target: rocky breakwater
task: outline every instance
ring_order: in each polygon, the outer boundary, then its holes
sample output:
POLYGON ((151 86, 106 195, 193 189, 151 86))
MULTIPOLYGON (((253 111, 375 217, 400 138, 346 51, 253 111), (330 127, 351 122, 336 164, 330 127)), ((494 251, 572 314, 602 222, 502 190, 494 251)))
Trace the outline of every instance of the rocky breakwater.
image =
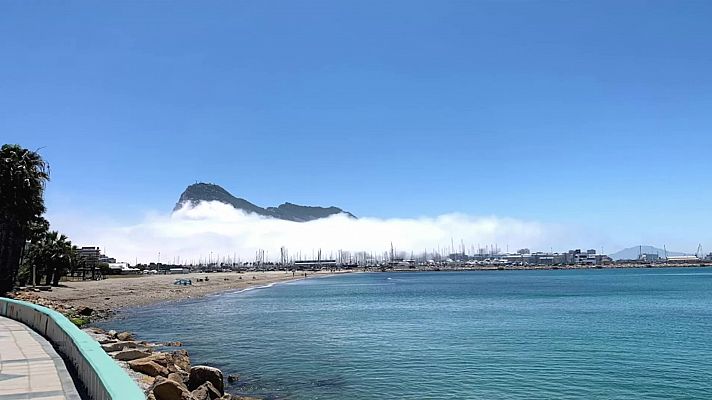
MULTIPOLYGON (((134 336, 128 332, 105 331, 98 328, 90 328, 85 331, 97 340, 105 351, 115 359, 139 384, 146 394, 148 400, 251 400, 254 398, 234 396, 224 392, 224 377, 222 371, 216 368, 202 365, 192 366, 188 352, 182 349, 170 351, 159 351, 159 349, 180 346, 180 342, 159 344, 136 340, 134 336)), ((228 380, 236 380, 236 376, 229 376, 228 380)))

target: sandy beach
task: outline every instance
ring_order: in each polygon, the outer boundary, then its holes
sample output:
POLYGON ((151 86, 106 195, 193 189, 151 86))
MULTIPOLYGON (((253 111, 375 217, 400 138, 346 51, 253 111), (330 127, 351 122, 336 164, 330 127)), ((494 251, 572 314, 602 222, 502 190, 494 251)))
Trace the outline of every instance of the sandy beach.
MULTIPOLYGON (((13 297, 49 307, 66 315, 74 320, 81 319, 83 323, 109 318, 118 310, 157 303, 200 297, 215 293, 258 287, 278 282, 327 276, 335 273, 325 271, 313 272, 297 272, 271 271, 267 272, 247 272, 199 273, 168 275, 117 276, 98 281, 61 282, 60 286, 48 291, 20 290, 13 293, 13 297), (179 279, 191 279, 192 285, 185 286, 173 284, 179 279)), ((155 398, 154 386, 167 384, 186 387, 191 370, 189 353, 182 349, 157 351, 156 346, 182 346, 181 342, 150 343, 137 339, 131 332, 118 333, 107 332, 94 327, 84 327, 86 332, 105 346, 121 345, 123 349, 107 347, 105 349, 137 383, 145 392, 155 398), (182 367, 182 371, 177 371, 176 359, 182 367), (157 367, 155 371, 146 369, 147 365, 157 367)), ((238 400, 257 400, 249 397, 235 396, 223 392, 220 385, 220 398, 238 400)), ((194 394, 200 388, 192 388, 194 394)))
MULTIPOLYGON (((243 289, 278 282, 299 279, 305 279, 304 272, 297 272, 293 277, 292 272, 276 271, 254 272, 237 273, 233 272, 213 273, 193 273, 189 274, 113 277, 98 281, 61 282, 60 287, 55 287, 50 291, 43 292, 23 291, 16 293, 16 297, 40 303, 46 303, 56 309, 89 307, 101 313, 106 313, 125 308, 198 297, 220 292, 243 289), (191 279, 192 285, 185 286, 173 284, 178 279, 191 279), (198 279, 205 280, 200 283, 198 279)), ((307 278, 330 275, 330 272, 307 272, 307 278)))

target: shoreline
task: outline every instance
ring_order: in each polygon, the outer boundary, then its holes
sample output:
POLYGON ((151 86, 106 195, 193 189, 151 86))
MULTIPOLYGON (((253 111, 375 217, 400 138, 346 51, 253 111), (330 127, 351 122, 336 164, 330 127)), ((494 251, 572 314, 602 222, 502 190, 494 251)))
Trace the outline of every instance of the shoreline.
POLYGON ((12 297, 52 308, 68 316, 81 318, 90 323, 109 319, 117 313, 132 308, 204 297, 227 292, 247 290, 277 283, 333 275, 350 271, 330 272, 326 271, 308 272, 294 275, 290 272, 278 271, 261 271, 240 273, 232 272, 178 274, 173 275, 129 276, 119 276, 97 281, 62 281, 59 287, 54 287, 47 291, 40 291, 27 288, 13 292, 12 297), (189 279, 193 284, 184 286, 173 284, 178 279, 189 279))
POLYGON ((177 274, 173 275, 157 275, 117 276, 98 281, 64 281, 47 292, 31 288, 23 288, 11 293, 10 297, 31 302, 54 309, 73 319, 80 325, 109 320, 119 313, 135 308, 200 298, 222 294, 267 287, 279 283, 305 279, 311 279, 349 273, 376 273, 389 272, 396 273, 488 271, 533 271, 635 269, 688 268, 707 268, 712 267, 710 263, 692 264, 644 264, 631 263, 590 266, 585 265, 543 266, 446 265, 432 266, 418 266, 414 268, 378 268, 374 267, 334 271, 313 271, 301 272, 293 275, 288 271, 226 272, 177 274), (191 279, 192 285, 185 286, 173 284, 177 279, 191 279))
MULTIPOLYGON (((188 399, 204 399, 191 395, 192 391, 198 388, 189 384, 191 365, 190 355, 179 342, 154 343, 146 341, 130 332, 118 332, 108 329, 120 328, 120 323, 112 324, 111 320, 132 309, 213 296, 228 293, 235 293, 271 287, 278 284, 298 280, 320 278, 347 273, 369 273, 388 272, 395 273, 489 271, 633 269, 686 268, 703 268, 711 265, 625 264, 616 264, 603 266, 506 266, 502 267, 492 266, 463 267, 457 266, 405 269, 328 271, 307 272, 300 275, 282 271, 270 271, 235 273, 199 273, 153 276, 117 277, 100 281, 64 282, 62 286, 46 292, 27 290, 16 292, 14 297, 49 307, 61 312, 74 321, 77 316, 86 317, 83 330, 103 346, 107 352, 145 392, 148 399, 161 400, 160 387, 171 385, 176 390, 187 390, 188 399), (191 279, 194 285, 182 286, 172 284, 176 279, 191 279), (106 322, 105 329, 96 327, 95 322, 106 322)), ((223 383, 219 389, 221 399, 242 399, 259 400, 253 397, 245 397, 224 392, 228 385, 223 383)), ((226 371, 225 379, 230 383, 239 380, 239 371, 226 371)), ((212 367, 209 359, 205 364, 195 368, 210 368, 218 372, 222 380, 222 371, 212 367)))
POLYGON ((239 375, 225 375, 208 360, 204 365, 192 366, 190 356, 180 342, 157 343, 146 341, 130 332, 118 332, 99 328, 93 323, 105 321, 111 326, 111 322, 118 314, 135 308, 208 297, 225 293, 236 293, 270 287, 280 283, 331 276, 354 271, 323 271, 294 273, 278 271, 239 273, 199 273, 109 278, 101 281, 63 282, 61 286, 48 291, 20 290, 13 293, 12 297, 46 306, 62 313, 100 344, 105 351, 114 359, 139 386, 150 400, 162 400, 165 392, 180 392, 186 400, 206 400, 219 398, 226 400, 257 400, 256 398, 233 395, 225 392, 225 379, 229 383, 239 379, 239 375), (190 279, 193 284, 186 286, 173 284, 177 279, 190 279), (213 384, 201 378, 206 374, 210 375, 213 384), (199 383, 195 383, 194 375, 200 377, 199 383))

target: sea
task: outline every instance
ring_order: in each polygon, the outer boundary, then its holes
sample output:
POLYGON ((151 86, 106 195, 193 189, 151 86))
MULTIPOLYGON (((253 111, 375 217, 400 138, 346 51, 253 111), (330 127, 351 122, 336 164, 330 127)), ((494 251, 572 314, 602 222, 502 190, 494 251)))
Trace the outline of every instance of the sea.
POLYGON ((155 341, 181 341, 195 364, 208 363, 240 378, 226 387, 230 393, 267 399, 553 399, 712 399, 712 269, 693 268, 667 269, 604 269, 576 270, 356 273, 288 282, 261 288, 127 310, 104 326, 136 332, 143 339, 155 341))

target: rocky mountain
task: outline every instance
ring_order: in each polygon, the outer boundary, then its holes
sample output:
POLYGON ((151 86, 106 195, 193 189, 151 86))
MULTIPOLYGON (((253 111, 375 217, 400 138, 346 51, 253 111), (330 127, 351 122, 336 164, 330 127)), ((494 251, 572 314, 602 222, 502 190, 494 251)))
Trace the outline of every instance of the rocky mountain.
POLYGON ((218 185, 206 183, 197 183, 188 186, 181 195, 173 211, 179 210, 184 204, 196 205, 201 201, 218 201, 232 206, 237 209, 250 213, 286 220, 298 222, 304 222, 328 217, 336 214, 343 213, 352 218, 357 218, 353 215, 337 207, 327 207, 303 206, 290 203, 285 203, 275 207, 262 208, 244 199, 236 197, 218 185))
MULTIPOLYGON (((657 254, 661 257, 665 257, 665 250, 651 246, 637 246, 624 249, 617 252, 609 255, 613 260, 633 260, 638 259, 640 253, 645 254, 657 254)), ((672 251, 668 250, 667 252, 667 256, 677 256, 688 255, 685 253, 672 251)))

